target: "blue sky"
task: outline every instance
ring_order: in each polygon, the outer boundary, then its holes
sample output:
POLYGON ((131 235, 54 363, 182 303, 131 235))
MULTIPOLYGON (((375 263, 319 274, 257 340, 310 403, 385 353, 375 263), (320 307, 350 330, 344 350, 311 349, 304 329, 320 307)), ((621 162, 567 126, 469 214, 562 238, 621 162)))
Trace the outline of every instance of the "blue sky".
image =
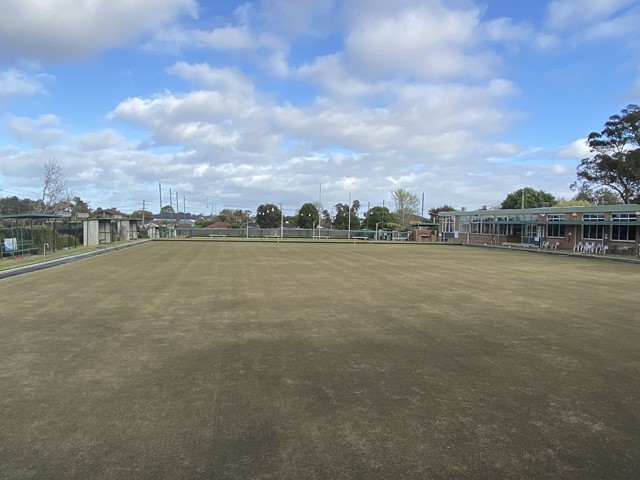
POLYGON ((104 0, 78 1, 4 0, 0 9, 0 195, 39 198, 43 164, 53 157, 63 168, 70 190, 97 208, 115 207, 127 213, 141 208, 144 199, 148 208, 159 210, 158 185, 162 184, 164 205, 172 189, 193 213, 232 208, 255 210, 260 203, 282 203, 286 214, 293 214, 304 202, 321 200, 325 208, 357 198, 364 205, 391 205, 391 191, 403 187, 425 198, 425 209, 445 204, 471 209, 498 204, 512 191, 529 185, 569 199, 578 161, 589 154, 584 138, 629 103, 640 103, 640 3, 636 0, 394 0, 268 0, 251 2, 178 0, 104 0))

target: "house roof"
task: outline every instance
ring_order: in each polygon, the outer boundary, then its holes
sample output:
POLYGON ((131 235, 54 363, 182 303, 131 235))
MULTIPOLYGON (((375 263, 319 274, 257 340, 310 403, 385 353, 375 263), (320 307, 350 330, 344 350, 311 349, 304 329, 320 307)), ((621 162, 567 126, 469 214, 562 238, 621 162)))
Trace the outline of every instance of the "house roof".
POLYGON ((230 223, 226 222, 221 222, 219 221, 205 227, 206 228, 230 228, 230 223))

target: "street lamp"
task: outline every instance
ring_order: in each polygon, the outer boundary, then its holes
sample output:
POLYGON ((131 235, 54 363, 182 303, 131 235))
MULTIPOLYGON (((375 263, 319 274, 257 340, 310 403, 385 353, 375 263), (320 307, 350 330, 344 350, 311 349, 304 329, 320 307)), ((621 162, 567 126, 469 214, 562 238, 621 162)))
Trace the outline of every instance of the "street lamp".
POLYGON ((249 237, 249 223, 251 212, 252 211, 247 210, 246 209, 245 214, 247 218, 246 229, 246 239, 250 238, 249 237))

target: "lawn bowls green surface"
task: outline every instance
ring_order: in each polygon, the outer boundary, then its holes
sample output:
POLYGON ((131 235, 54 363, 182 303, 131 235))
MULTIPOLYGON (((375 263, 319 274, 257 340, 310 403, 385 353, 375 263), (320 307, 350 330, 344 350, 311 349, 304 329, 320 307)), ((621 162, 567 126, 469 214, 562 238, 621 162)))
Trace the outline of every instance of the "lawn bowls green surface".
POLYGON ((525 479, 628 479, 640 477, 640 265, 564 256, 456 246, 358 243, 354 244, 168 241, 147 244, 0 281, 0 477, 4 479, 525 479))

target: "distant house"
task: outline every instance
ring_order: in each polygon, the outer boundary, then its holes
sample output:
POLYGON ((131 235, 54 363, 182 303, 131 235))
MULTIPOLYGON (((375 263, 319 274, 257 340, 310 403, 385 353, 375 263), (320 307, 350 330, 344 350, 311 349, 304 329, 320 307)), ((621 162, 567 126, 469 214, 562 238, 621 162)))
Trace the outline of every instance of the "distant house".
POLYGON ((97 208, 91 215, 92 218, 111 218, 118 217, 122 218, 124 217, 128 217, 128 215, 123 213, 119 211, 115 208, 111 208, 107 209, 97 208))
POLYGON ((230 224, 231 223, 218 221, 205 227, 205 228, 216 229, 230 228, 230 224))

